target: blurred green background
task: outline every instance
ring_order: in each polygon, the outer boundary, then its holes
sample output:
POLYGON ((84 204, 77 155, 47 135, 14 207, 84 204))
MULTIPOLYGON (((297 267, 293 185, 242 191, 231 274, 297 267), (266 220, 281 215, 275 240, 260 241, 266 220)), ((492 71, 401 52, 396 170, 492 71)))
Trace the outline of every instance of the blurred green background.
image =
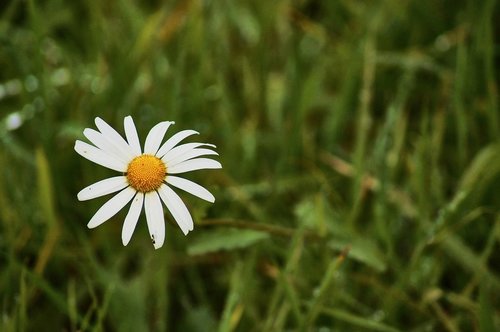
POLYGON ((212 0, 170 1, 115 1, 12 0, 0 2, 0 331, 494 331, 500 329, 500 120, 498 100, 500 14, 498 2, 491 0, 476 1, 394 0, 378 1, 346 0, 248 1, 212 0), (75 195, 81 188, 115 173, 81 158, 73 150, 74 143, 99 115, 123 134, 123 117, 133 115, 143 143, 148 130, 160 120, 177 121, 167 135, 182 129, 195 129, 202 134, 195 141, 215 143, 224 169, 197 171, 187 176, 214 192, 217 201, 213 205, 180 192, 195 220, 195 231, 184 237, 168 213, 166 246, 153 250, 143 214, 130 244, 123 248, 120 237, 124 211, 96 229, 88 230, 85 224, 108 197, 78 203, 75 195))

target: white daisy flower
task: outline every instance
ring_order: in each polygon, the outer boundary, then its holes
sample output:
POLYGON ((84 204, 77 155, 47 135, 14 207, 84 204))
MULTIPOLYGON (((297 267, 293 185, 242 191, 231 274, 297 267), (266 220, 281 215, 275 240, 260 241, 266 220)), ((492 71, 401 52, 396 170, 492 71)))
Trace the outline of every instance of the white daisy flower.
POLYGON ((89 186, 80 191, 77 196, 80 202, 120 191, 108 201, 93 215, 87 226, 94 229, 112 217, 132 200, 122 228, 122 245, 127 245, 131 239, 143 206, 150 235, 155 249, 162 247, 165 237, 165 227, 162 200, 185 235, 194 228, 193 220, 186 206, 178 195, 172 190, 171 186, 176 187, 202 199, 213 203, 216 199, 207 189, 189 180, 173 175, 199 169, 217 169, 222 167, 218 161, 199 157, 209 155, 219 155, 208 147, 215 148, 213 144, 199 143, 190 143, 178 145, 184 138, 199 133, 193 130, 184 130, 175 134, 162 144, 166 131, 174 122, 167 121, 159 123, 148 132, 142 152, 135 125, 131 116, 127 116, 124 120, 126 140, 114 129, 98 116, 95 121, 98 131, 87 127, 83 132, 85 136, 93 145, 77 140, 74 148, 78 154, 100 165, 122 173, 121 175, 105 179, 89 186))

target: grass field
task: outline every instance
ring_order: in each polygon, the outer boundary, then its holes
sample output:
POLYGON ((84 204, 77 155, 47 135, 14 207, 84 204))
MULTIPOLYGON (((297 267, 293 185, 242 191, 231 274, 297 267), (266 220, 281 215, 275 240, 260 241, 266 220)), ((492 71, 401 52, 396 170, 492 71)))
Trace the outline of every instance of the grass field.
POLYGON ((259 1, 199 0, 181 1, 135 0, 114 1, 12 0, 0 2, 0 331, 491 331, 500 330, 500 120, 498 93, 500 51, 499 6, 497 1, 407 0, 366 1, 336 0, 259 1), (195 230, 185 237, 166 211, 166 245, 154 251, 143 214, 129 245, 124 247, 119 237, 126 209, 96 229, 88 230, 86 223, 109 196, 80 203, 75 196, 84 186, 116 174, 77 155, 73 148, 87 126, 95 129, 94 118, 100 116, 123 134, 123 117, 133 115, 142 143, 150 127, 163 120, 176 121, 173 132, 188 128, 201 132, 196 141, 216 143, 222 170, 200 170, 187 176, 209 189, 217 199, 213 205, 180 192, 195 220, 195 230))

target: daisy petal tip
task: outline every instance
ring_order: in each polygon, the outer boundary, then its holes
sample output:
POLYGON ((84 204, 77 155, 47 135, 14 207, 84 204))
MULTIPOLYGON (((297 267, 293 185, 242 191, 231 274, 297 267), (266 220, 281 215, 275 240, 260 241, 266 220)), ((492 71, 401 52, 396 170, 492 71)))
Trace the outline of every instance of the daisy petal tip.
POLYGON ((162 124, 167 127, 167 131, 169 127, 175 124, 175 122, 173 121, 163 121, 162 124))
POLYGON ((78 142, 82 142, 80 140, 76 140, 75 142, 74 149, 77 153, 78 151, 77 147, 81 144, 78 142))
POLYGON ((208 193, 206 196, 207 197, 202 198, 204 199, 208 202, 211 203, 215 203, 215 199, 214 195, 209 192, 208 193))
POLYGON ((122 236, 122 242, 123 246, 127 246, 130 241, 130 237, 129 239, 127 239, 122 236))
POLYGON ((156 250, 160 249, 163 245, 163 242, 158 241, 154 241, 156 242, 153 242, 154 249, 156 250))
POLYGON ((129 122, 133 122, 133 119, 131 115, 127 115, 129 116, 124 117, 124 122, 125 124, 129 122))
POLYGON ((89 187, 85 188, 81 190, 77 193, 77 199, 80 201, 84 201, 90 199, 86 197, 88 193, 87 190, 88 190, 87 188, 89 187))
POLYGON ((122 227, 122 231, 121 238, 123 246, 127 246, 131 240, 132 234, 127 234, 123 228, 122 227))
POLYGON ((76 140, 75 142, 74 149, 80 155, 85 157, 84 154, 84 148, 87 143, 84 142, 80 140, 76 140))
POLYGON ((183 230, 184 235, 187 236, 190 232, 194 230, 194 223, 191 223, 185 231, 183 230))

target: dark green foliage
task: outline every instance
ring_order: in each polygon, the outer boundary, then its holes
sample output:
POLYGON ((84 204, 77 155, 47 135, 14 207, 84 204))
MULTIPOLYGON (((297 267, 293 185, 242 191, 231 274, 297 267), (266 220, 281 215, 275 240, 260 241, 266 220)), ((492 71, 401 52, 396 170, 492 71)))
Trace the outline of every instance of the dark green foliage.
POLYGON ((500 116, 498 103, 499 55, 499 6, 497 1, 397 1, 306 0, 296 1, 132 1, 12 0, 0 3, 0 331, 214 331, 500 331, 500 116), (122 132, 123 116, 133 115, 143 141, 148 130, 160 120, 176 120, 175 130, 194 129, 200 132, 200 141, 216 143, 223 170, 199 171, 187 176, 213 191, 217 201, 212 205, 182 194, 195 219, 196 229, 185 238, 168 214, 166 245, 156 252, 150 242, 143 215, 130 244, 123 248, 120 235, 124 212, 91 231, 85 225, 106 198, 79 203, 75 195, 80 189, 114 173, 79 157, 73 150, 74 142, 98 115, 122 132))

